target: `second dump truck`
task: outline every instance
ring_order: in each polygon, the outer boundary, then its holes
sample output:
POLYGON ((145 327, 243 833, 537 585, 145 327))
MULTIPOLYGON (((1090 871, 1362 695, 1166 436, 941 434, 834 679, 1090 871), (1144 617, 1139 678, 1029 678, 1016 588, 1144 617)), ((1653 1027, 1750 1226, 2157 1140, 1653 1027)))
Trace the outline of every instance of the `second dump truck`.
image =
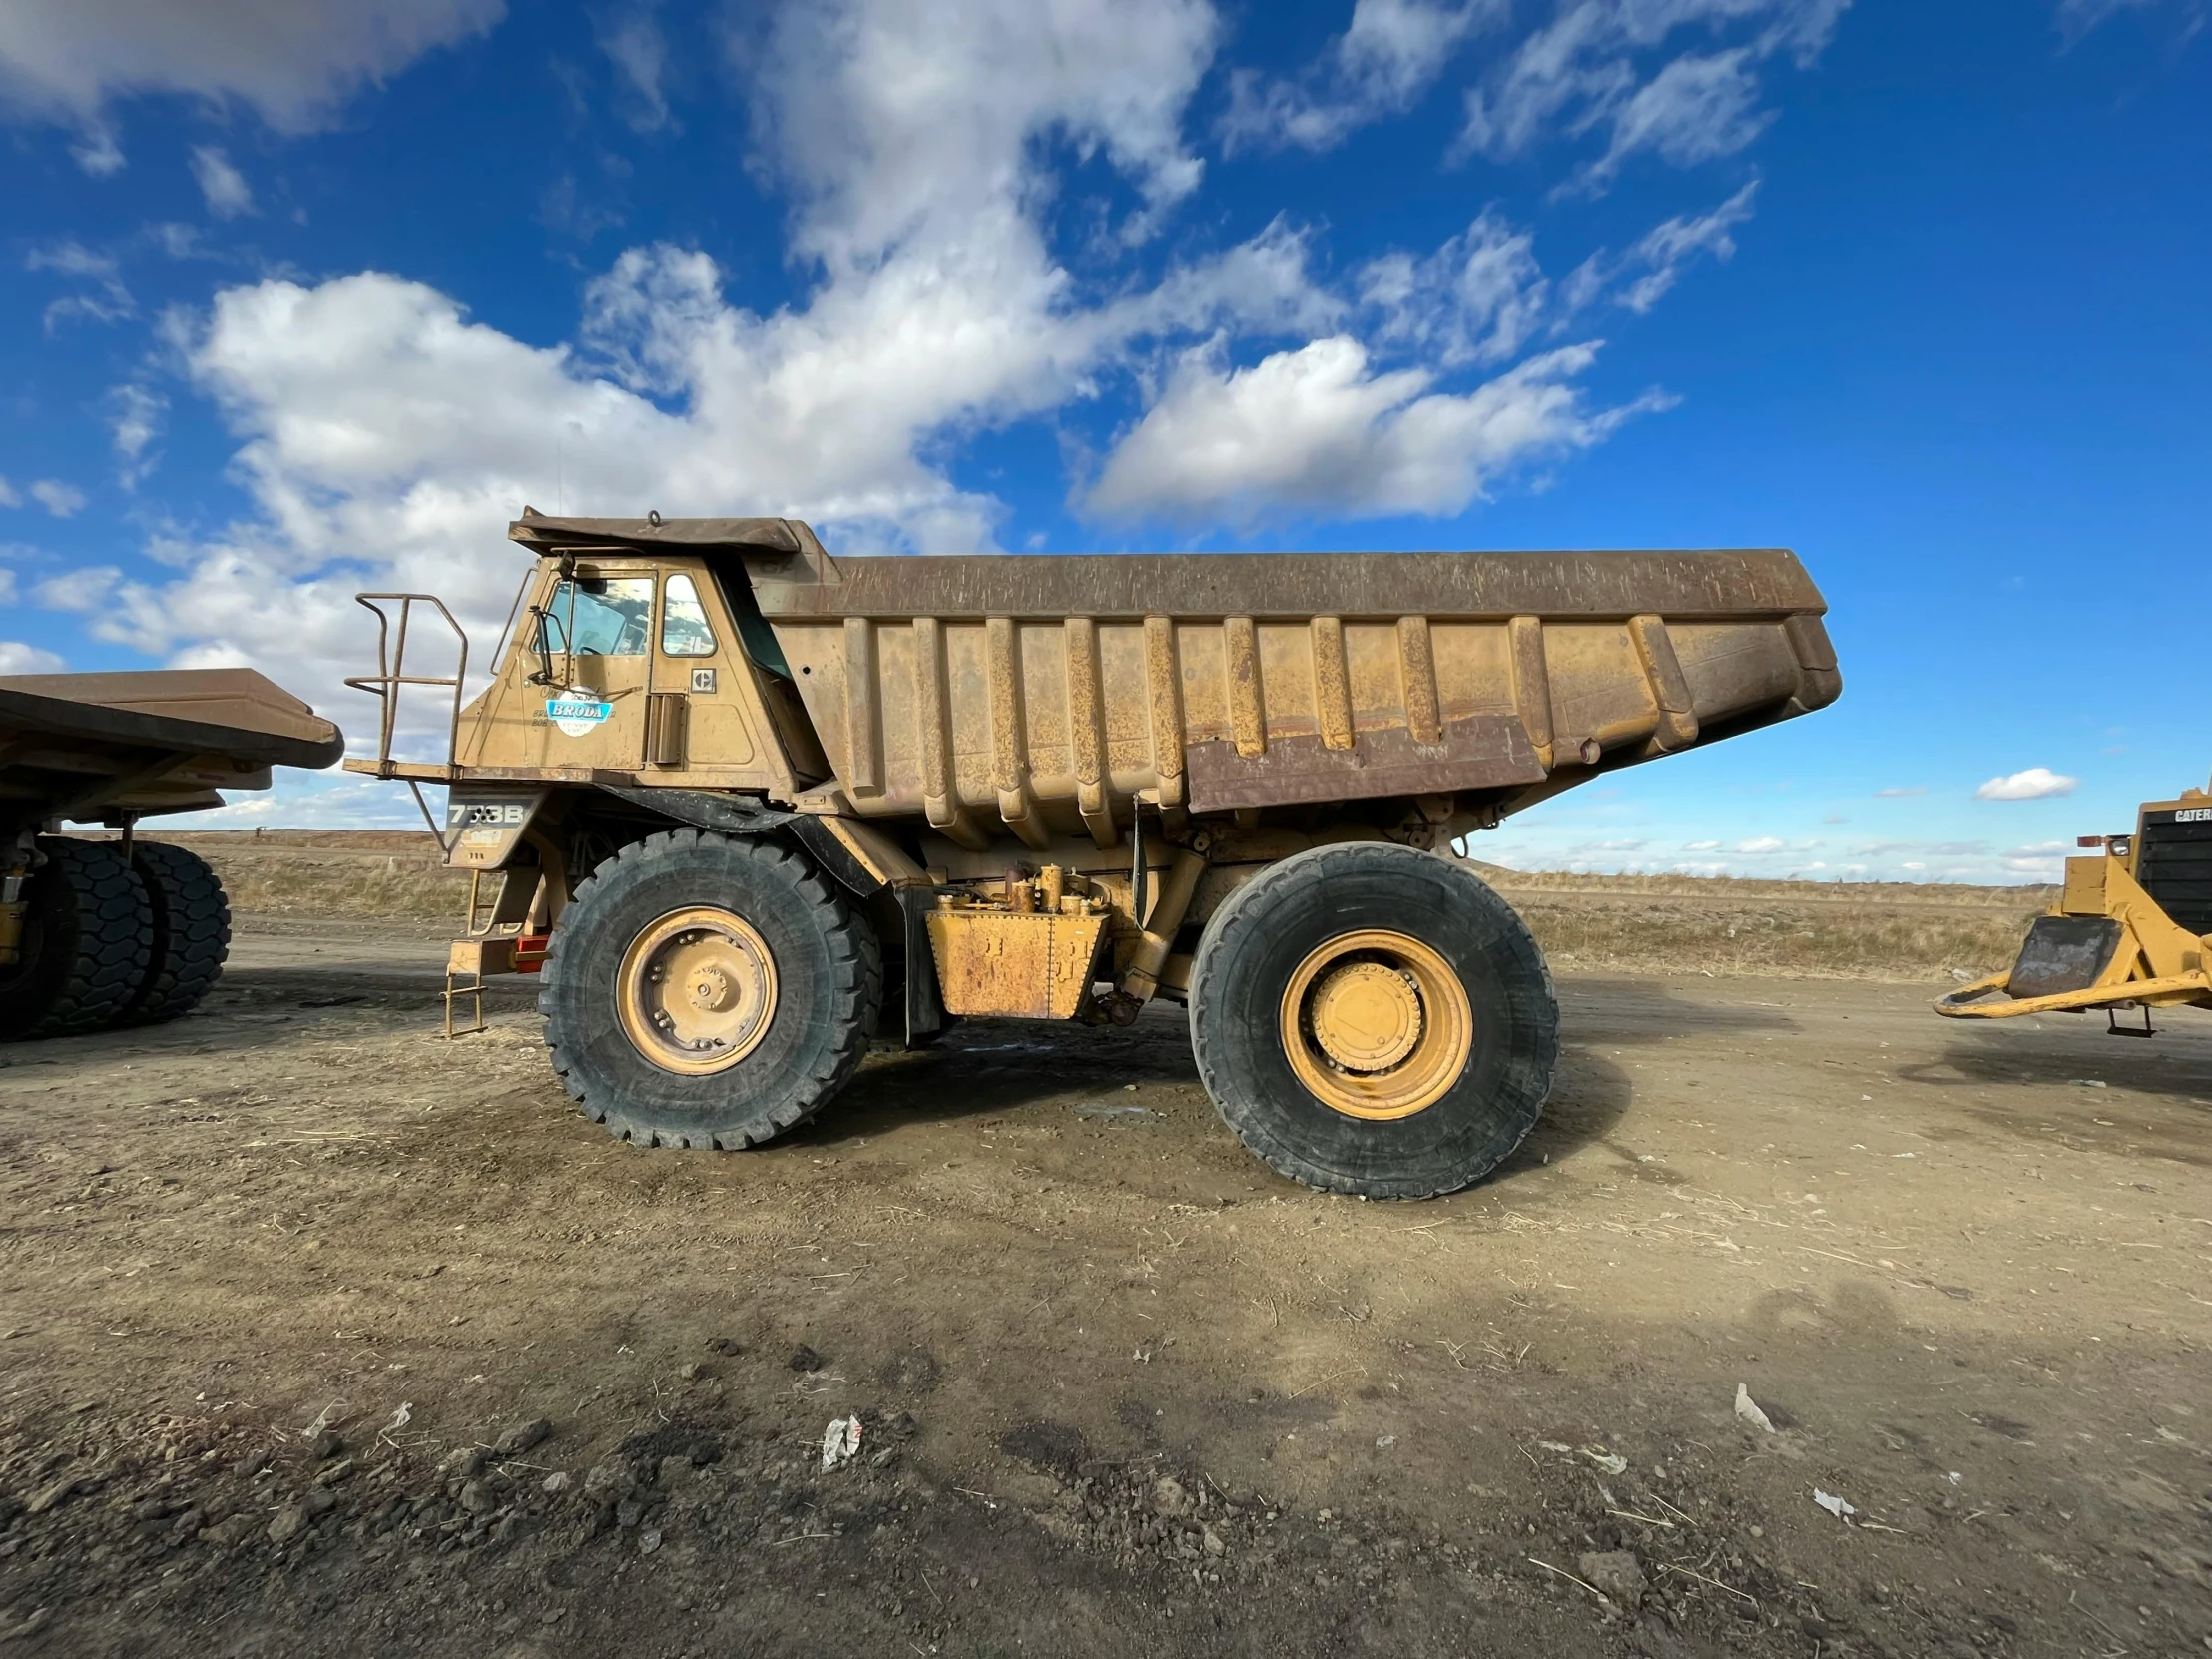
POLYGON ((173 1020, 194 1008, 217 982, 229 945, 229 910, 215 871, 185 847, 137 838, 136 828, 144 818, 221 807, 224 791, 268 789, 275 765, 318 769, 334 764, 345 747, 339 730, 266 678, 245 669, 208 669, 0 677, 0 1040, 61 1036, 173 1020), (122 832, 114 842, 64 834, 68 823, 100 825, 122 832))
POLYGON ((408 667, 408 623, 444 609, 426 595, 363 595, 384 622, 377 673, 354 682, 385 699, 379 754, 348 767, 448 791, 441 836, 451 863, 479 872, 468 934, 452 947, 457 976, 536 971, 553 1067, 590 1117, 648 1144, 738 1149, 791 1130, 837 1094, 878 1030, 920 1045, 961 1015, 1126 1024, 1156 997, 1186 1003, 1201 1078, 1228 1125, 1277 1171, 1326 1190, 1380 1197, 1439 1195, 1480 1178, 1536 1122, 1556 1064, 1557 1008, 1545 960, 1515 912, 1448 851, 1453 841, 1593 777, 1822 708, 1841 688, 1820 594, 1788 551, 834 558, 796 520, 558 520, 526 511, 509 536, 533 557, 486 691, 463 704, 467 642, 450 677, 408 667), (414 763, 392 755, 401 689, 449 691, 447 757, 414 763))

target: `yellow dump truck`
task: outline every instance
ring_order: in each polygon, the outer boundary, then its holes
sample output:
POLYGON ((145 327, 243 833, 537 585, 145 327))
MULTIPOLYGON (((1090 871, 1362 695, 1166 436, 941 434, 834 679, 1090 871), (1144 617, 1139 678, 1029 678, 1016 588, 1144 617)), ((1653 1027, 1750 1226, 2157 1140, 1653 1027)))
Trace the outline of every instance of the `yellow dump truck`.
POLYGON ((794 520, 557 520, 526 511, 509 535, 533 556, 487 690, 463 704, 466 642, 446 677, 408 663, 409 619, 448 615, 427 595, 362 595, 384 621, 377 672, 354 682, 384 698, 380 753, 348 767, 448 791, 440 831, 450 860, 483 878, 451 967, 464 986, 493 973, 536 971, 553 1065, 585 1112, 617 1134, 656 1144, 738 1149, 790 1130, 837 1093, 877 1028, 921 1044, 959 1015, 1128 1023, 1155 997, 1186 1003, 1201 1078, 1233 1131, 1280 1172, 1326 1190, 1398 1198, 1453 1191, 1493 1168, 1534 1124, 1553 1077, 1558 1017, 1546 964, 1516 913, 1445 850, 1456 839, 1580 782, 1825 706, 1841 689, 1819 593, 1787 551, 833 558, 794 520), (436 689, 450 753, 417 763, 393 756, 399 699, 436 689))
POLYGON ((2011 968, 1961 987, 1937 1000, 1936 1011, 1949 1017, 1982 1019, 2103 1009, 2113 1034, 2152 1036, 2151 1009, 2185 1005, 2212 1006, 2212 793, 2190 788, 2179 799, 2142 804, 2133 833, 2081 837, 2079 845, 2094 852, 2066 859, 2063 886, 2051 910, 2034 921, 2011 968), (2141 1024, 2119 1022, 2121 1011, 2141 1011, 2141 1024))
POLYGON ((205 862, 184 848, 136 839, 135 827, 141 818, 222 806, 221 790, 267 789, 276 765, 323 769, 344 751, 339 730, 258 673, 231 669, 0 677, 0 1039, 52 1036, 175 1018, 198 1003, 219 977, 229 942, 229 911, 221 883, 205 862), (104 825, 123 832, 113 843, 61 834, 71 822, 104 825))

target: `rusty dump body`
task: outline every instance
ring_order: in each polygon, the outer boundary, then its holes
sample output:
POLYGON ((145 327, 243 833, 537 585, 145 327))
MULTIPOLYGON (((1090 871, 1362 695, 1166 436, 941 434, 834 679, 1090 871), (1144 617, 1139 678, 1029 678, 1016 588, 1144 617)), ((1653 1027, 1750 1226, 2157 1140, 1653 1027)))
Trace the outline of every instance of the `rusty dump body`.
POLYGON ((228 940, 228 910, 220 883, 203 861, 177 846, 134 844, 134 826, 146 817, 222 806, 221 790, 267 789, 274 765, 326 768, 344 751, 339 730, 261 675, 242 669, 0 677, 0 1039, 52 1036, 175 1018, 198 1003, 220 973, 228 940), (99 824, 124 830, 121 843, 96 843, 59 834, 67 823, 99 824))
MULTIPOLYGON (((590 872, 675 827, 790 846, 870 913, 909 1040, 924 1038, 946 1013, 1123 1019, 1153 995, 1187 998, 1209 922, 1246 882, 1300 854, 1352 843, 1425 853, 1596 776, 1822 708, 1842 689, 1818 591, 1789 551, 832 557, 795 520, 559 520, 526 512, 509 535, 536 556, 488 690, 462 706, 465 663, 446 679, 407 666, 407 625, 429 596, 363 595, 385 624, 378 673, 353 682, 384 698, 384 739, 365 773, 450 788, 445 830, 451 862, 505 876, 453 956, 461 974, 533 969, 590 872), (451 694, 451 749, 443 761, 393 756, 399 698, 451 694)), ((1295 1039, 1320 1017, 1321 1069, 1446 1075, 1390 1037, 1353 1039, 1354 1025, 1381 1020, 1415 1047, 1481 1021, 1441 1007, 1457 968, 1370 942, 1337 970, 1297 980, 1319 1001, 1283 1026, 1295 1039)), ((627 1021, 644 1053, 711 1005, 775 997, 772 941, 727 929, 728 950, 675 1013, 658 1001, 692 945, 644 965, 627 1021)), ((730 1032, 681 1037, 737 1064, 759 1033, 732 1012, 730 1032)))

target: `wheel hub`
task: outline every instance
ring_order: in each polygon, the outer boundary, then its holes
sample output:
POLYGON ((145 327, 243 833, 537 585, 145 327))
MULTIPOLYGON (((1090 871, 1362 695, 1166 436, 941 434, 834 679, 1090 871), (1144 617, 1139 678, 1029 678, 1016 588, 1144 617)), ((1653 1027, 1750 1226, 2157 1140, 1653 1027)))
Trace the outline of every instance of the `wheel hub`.
POLYGON ((1413 1116, 1439 1101, 1459 1082, 1473 1051, 1474 1022, 1471 1001, 1454 968, 1436 948, 1406 932, 1381 928, 1352 931, 1326 941, 1311 951, 1286 984, 1281 1003, 1279 1036, 1297 1080, 1323 1104, 1348 1116, 1381 1122, 1413 1116))
POLYGON ((1311 1020, 1315 1038, 1329 1058, 1345 1069, 1373 1073, 1401 1062, 1419 1040, 1423 1022, 1417 987, 1411 976, 1377 961, 1358 961, 1332 969, 1313 992, 1311 1020))
POLYGON ((638 1051, 662 1069, 694 1075, 721 1071, 746 1058, 765 1038, 777 1007, 778 987, 774 958, 758 931, 735 913, 713 906, 694 906, 662 917, 642 930, 624 953, 616 983, 617 1010, 624 1031, 638 1051))

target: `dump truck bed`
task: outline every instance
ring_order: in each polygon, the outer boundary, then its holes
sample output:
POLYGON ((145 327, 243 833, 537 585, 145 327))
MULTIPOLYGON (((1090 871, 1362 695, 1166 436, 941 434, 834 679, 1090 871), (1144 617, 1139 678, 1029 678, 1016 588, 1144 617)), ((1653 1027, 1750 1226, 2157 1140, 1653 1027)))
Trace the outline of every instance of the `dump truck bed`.
POLYGON ((84 819, 193 810, 221 805, 218 789, 268 788, 275 764, 320 769, 336 762, 344 748, 338 729, 263 676, 247 669, 224 669, 0 677, 0 820, 84 819))
POLYGON ((1788 550, 1001 556, 950 558, 832 558, 794 520, 561 520, 527 517, 510 534, 541 552, 704 556, 736 608, 759 607, 848 810, 861 817, 918 816, 955 840, 978 848, 1008 830, 1032 844, 1086 831, 1106 846, 1136 799, 1198 814, 1388 797, 1449 797, 1503 815, 1605 771, 1822 708, 1842 689, 1818 591, 1788 550))

